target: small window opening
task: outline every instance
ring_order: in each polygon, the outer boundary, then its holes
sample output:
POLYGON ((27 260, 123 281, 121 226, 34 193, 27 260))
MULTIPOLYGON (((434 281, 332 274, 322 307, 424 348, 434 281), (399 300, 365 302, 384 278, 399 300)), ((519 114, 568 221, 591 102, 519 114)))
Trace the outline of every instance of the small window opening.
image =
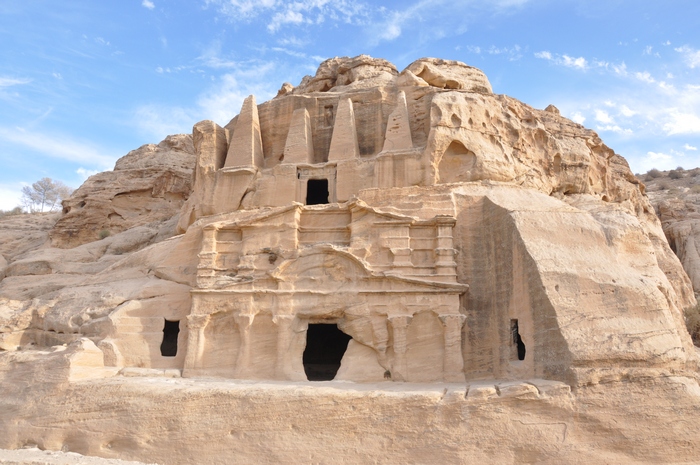
POLYGON ((329 204, 329 184, 327 179, 309 179, 307 183, 307 188, 306 205, 329 204))
POLYGON ((517 360, 521 361, 525 359, 526 352, 526 348, 519 333, 519 327, 517 319, 511 319, 511 324, 512 352, 512 359, 515 359, 515 356, 517 356, 517 360))
POLYGON ((336 324, 308 324, 306 347, 303 354, 303 364, 308 381, 322 381, 334 379, 340 366, 342 358, 346 350, 351 337, 339 330, 336 324))
POLYGON ((163 340, 160 349, 162 356, 172 357, 176 356, 177 352, 178 337, 180 329, 179 326, 179 321, 173 321, 165 320, 165 323, 163 331, 163 340))

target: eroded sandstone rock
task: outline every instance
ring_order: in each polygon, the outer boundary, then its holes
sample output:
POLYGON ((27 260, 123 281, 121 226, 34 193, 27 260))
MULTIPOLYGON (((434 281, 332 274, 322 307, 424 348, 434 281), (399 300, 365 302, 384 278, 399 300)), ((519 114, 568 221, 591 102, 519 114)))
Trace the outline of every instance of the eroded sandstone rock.
POLYGON ((133 227, 166 220, 177 214, 190 193, 192 172, 194 165, 194 152, 191 136, 186 135, 169 136, 158 145, 146 144, 117 161, 114 170, 93 175, 63 203, 63 215, 50 232, 51 243, 54 247, 69 248, 100 239, 110 234, 121 232, 133 227))
POLYGON ((689 461, 700 448, 695 430, 700 417, 699 358, 683 323, 683 309, 696 303, 691 284, 669 244, 641 184, 624 161, 593 132, 561 116, 553 105, 541 111, 507 96, 493 94, 485 75, 463 63, 421 58, 400 73, 386 61, 364 56, 326 60, 315 76, 259 105, 251 95, 226 128, 208 120, 195 124, 191 140, 182 135, 159 148, 147 146, 122 159, 113 173, 89 180, 68 203, 51 239, 69 250, 48 246, 8 257, 0 293, 0 386, 11 386, 0 410, 0 447, 19 447, 26 443, 96 455, 169 462, 197 460, 244 462, 269 457, 270 462, 327 460, 331 447, 338 463, 380 456, 388 462, 489 460, 655 462, 659 443, 680 445, 674 461, 689 461), (104 226, 105 212, 124 211, 123 231, 100 240, 69 231, 83 217, 94 231, 104 226), (117 185, 97 190, 98 181, 123 180, 133 198, 120 210, 117 185), (149 173, 147 203, 134 201, 136 174, 149 173), (169 194, 180 195, 172 206, 140 216, 152 200, 160 206, 169 194), (93 191, 101 206, 82 217, 72 209, 90 201, 93 191), (59 369, 36 388, 30 388, 53 359, 59 369), (78 438, 61 420, 70 411, 84 433, 78 438), (672 429, 681 405, 690 425, 677 434, 672 429), (369 441, 360 453, 341 439, 350 435, 369 441), (166 182, 154 165, 158 153, 167 159, 166 182), (96 367, 94 379, 70 367, 96 367), (499 444, 496 455, 484 455, 484 444, 499 444), (639 421, 651 418, 655 427, 639 429, 639 421), (314 444, 299 455, 299 440, 314 444), (207 442, 190 433, 207 429, 207 442), (50 406, 42 413, 38 397, 50 406), (330 385, 307 383, 335 379, 330 385))

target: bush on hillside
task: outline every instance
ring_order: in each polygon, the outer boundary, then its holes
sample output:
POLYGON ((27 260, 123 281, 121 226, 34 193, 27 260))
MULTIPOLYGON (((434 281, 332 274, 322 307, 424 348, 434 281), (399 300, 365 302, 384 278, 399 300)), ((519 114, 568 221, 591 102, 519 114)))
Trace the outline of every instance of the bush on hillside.
POLYGON ((24 212, 21 207, 16 207, 13 209, 5 211, 1 210, 0 211, 0 217, 11 216, 19 215, 24 214, 24 212))
POLYGON ((694 344, 695 345, 700 347, 700 303, 695 306, 689 308, 685 310, 685 320, 686 326, 690 334, 694 344))
POLYGON ((649 170, 647 173, 647 177, 653 179, 663 176, 663 173, 657 169, 654 168, 654 169, 649 170))

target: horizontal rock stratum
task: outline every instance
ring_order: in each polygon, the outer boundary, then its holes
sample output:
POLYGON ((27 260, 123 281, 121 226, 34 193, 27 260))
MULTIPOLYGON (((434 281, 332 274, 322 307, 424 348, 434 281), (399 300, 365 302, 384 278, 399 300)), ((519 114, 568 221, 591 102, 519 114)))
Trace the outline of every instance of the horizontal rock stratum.
POLYGON ((553 104, 541 111, 493 91, 485 74, 460 62, 429 58, 419 59, 400 72, 389 61, 363 56, 329 59, 296 87, 284 83, 275 99, 259 104, 252 95, 224 128, 209 120, 195 124, 192 136, 178 135, 131 152, 110 172, 93 176, 65 203, 62 215, 35 218, 37 232, 22 239, 30 225, 25 218, 0 221, 0 237, 8 237, 0 252, 0 369, 0 449, 35 447, 112 458, 163 463, 471 463, 693 463, 700 452, 700 394, 697 352, 684 326, 683 309, 696 304, 690 281, 670 247, 641 184, 624 161, 592 131, 561 116, 553 104))

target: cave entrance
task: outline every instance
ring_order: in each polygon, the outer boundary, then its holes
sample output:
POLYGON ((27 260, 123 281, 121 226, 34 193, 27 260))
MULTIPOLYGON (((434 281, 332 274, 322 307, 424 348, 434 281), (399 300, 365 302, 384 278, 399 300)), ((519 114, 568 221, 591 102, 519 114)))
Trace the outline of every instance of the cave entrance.
POLYGON ((351 337, 339 330, 336 324, 308 324, 306 347, 303 354, 303 364, 308 381, 322 381, 334 379, 340 366, 342 358, 347 348, 351 337))
POLYGON ((306 205, 329 204, 329 184, 328 179, 309 179, 307 182, 307 188, 306 205))
POLYGON ((519 325, 517 319, 511 319, 511 339, 512 337, 511 346, 511 359, 513 360, 517 359, 517 360, 521 361, 525 359, 526 352, 526 348, 524 343, 519 332, 519 325))
POLYGON ((163 331, 163 340, 160 349, 162 356, 173 357, 177 355, 178 337, 180 329, 179 326, 179 321, 170 321, 166 319, 163 331))

